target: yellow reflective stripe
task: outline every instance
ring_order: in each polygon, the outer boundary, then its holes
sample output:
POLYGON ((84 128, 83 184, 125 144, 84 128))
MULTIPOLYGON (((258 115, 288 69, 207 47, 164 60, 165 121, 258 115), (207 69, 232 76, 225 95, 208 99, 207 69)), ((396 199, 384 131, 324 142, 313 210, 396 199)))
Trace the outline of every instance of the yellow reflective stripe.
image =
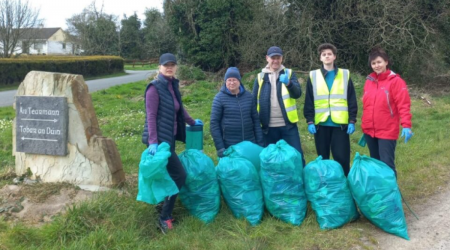
POLYGON ((343 82, 344 94, 343 92, 344 98, 342 99, 347 99, 348 84, 349 78, 349 70, 345 69, 339 69, 339 71, 342 71, 343 75, 343 82))
POLYGON ((286 112, 288 112, 296 110, 296 106, 295 105, 293 106, 287 107, 285 108, 286 112))
POLYGON ((313 70, 315 71, 311 71, 310 74, 311 81, 313 88, 313 92, 314 100, 316 100, 316 96, 318 96, 317 91, 317 71, 319 70, 313 70))
POLYGON ((314 100, 318 100, 316 101, 323 100, 328 100, 328 95, 322 95, 318 96, 315 96, 314 100))
MULTIPOLYGON (((289 92, 287 88, 284 84, 281 85, 282 93, 282 97, 284 106, 288 120, 292 123, 294 123, 298 122, 298 115, 297 110, 296 103, 295 99, 291 98, 289 92)), ((285 73, 286 75, 287 73, 290 80, 292 74, 292 70, 290 69, 285 68, 285 73)))
POLYGON ((260 72, 262 73, 259 73, 257 77, 258 81, 259 89, 258 87, 257 103, 257 111, 259 114, 260 105, 259 98, 260 100, 260 95, 263 79, 264 73, 260 72))
POLYGON ((290 80, 292 74, 292 70, 285 68, 285 73, 289 74, 288 75, 288 79, 290 80))
POLYGON ((347 99, 347 94, 331 94, 329 95, 330 99, 347 99))
POLYGON ((331 107, 329 108, 325 108, 315 109, 315 112, 318 113, 324 113, 330 111, 348 111, 348 107, 331 107))
POLYGON ((330 110, 333 111, 348 111, 348 107, 331 107, 330 110))

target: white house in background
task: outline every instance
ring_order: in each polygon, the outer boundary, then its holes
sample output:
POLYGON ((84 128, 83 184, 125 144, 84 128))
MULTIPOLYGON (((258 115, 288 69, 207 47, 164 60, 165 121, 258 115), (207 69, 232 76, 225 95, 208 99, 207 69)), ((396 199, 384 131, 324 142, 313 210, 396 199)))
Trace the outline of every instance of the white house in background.
POLYGON ((81 50, 80 45, 75 44, 66 41, 66 35, 64 31, 60 28, 34 28, 28 33, 30 37, 22 38, 17 45, 18 47, 15 52, 17 54, 23 53, 30 54, 63 55, 76 54, 80 54, 81 50))

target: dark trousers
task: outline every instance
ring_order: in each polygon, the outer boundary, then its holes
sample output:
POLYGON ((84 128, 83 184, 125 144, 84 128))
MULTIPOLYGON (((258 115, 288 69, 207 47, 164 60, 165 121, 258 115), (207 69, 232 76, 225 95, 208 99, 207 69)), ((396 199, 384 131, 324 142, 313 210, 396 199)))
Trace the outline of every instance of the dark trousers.
POLYGON ((397 173, 395 167, 395 150, 397 141, 393 140, 374 138, 366 134, 365 135, 365 139, 370 152, 370 156, 387 164, 394 171, 395 175, 397 177, 397 173))
POLYGON ((349 172, 350 166, 350 143, 349 136, 347 133, 347 126, 334 127, 332 126, 323 126, 319 125, 315 127, 317 132, 314 135, 317 154, 322 156, 323 159, 330 159, 330 149, 334 160, 339 163, 342 167, 345 176, 347 176, 349 172))
MULTIPOLYGON (((173 180, 177 186, 179 190, 185 184, 186 176, 186 172, 173 148, 171 151, 171 155, 168 160, 167 169, 170 176, 173 180)), ((177 198, 177 194, 172 196, 165 198, 160 216, 161 220, 167 220, 172 216, 172 212, 174 208, 176 199, 177 198)))
POLYGON ((264 134, 265 146, 267 146, 270 144, 274 144, 278 142, 278 141, 282 139, 286 141, 289 145, 293 147, 301 154, 303 167, 305 166, 305 161, 304 156, 301 145, 300 138, 297 126, 296 124, 289 129, 285 126, 281 127, 269 127, 268 129, 268 133, 264 134))

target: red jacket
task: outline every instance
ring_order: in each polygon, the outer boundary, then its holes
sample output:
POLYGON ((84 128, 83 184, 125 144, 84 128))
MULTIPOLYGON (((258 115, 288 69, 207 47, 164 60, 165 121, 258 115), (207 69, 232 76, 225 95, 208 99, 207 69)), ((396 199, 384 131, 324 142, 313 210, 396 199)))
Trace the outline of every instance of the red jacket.
POLYGON ((364 88, 363 101, 362 130, 364 133, 376 138, 383 139, 397 140, 399 133, 399 122, 403 128, 412 128, 411 120, 412 116, 410 110, 410 98, 405 81, 398 75, 389 69, 379 75, 374 72, 367 77, 364 88))

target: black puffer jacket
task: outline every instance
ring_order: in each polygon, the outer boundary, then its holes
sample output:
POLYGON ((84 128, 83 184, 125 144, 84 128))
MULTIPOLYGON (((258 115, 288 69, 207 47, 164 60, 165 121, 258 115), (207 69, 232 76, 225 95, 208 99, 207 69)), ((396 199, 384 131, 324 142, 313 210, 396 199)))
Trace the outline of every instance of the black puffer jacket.
POLYGON ((257 115, 256 105, 251 93, 245 90, 245 89, 241 84, 240 92, 238 95, 234 95, 229 92, 224 84, 219 92, 215 97, 213 101, 210 122, 210 131, 214 141, 217 150, 231 146, 243 141, 250 141, 263 146, 263 138, 258 113, 257 115))

